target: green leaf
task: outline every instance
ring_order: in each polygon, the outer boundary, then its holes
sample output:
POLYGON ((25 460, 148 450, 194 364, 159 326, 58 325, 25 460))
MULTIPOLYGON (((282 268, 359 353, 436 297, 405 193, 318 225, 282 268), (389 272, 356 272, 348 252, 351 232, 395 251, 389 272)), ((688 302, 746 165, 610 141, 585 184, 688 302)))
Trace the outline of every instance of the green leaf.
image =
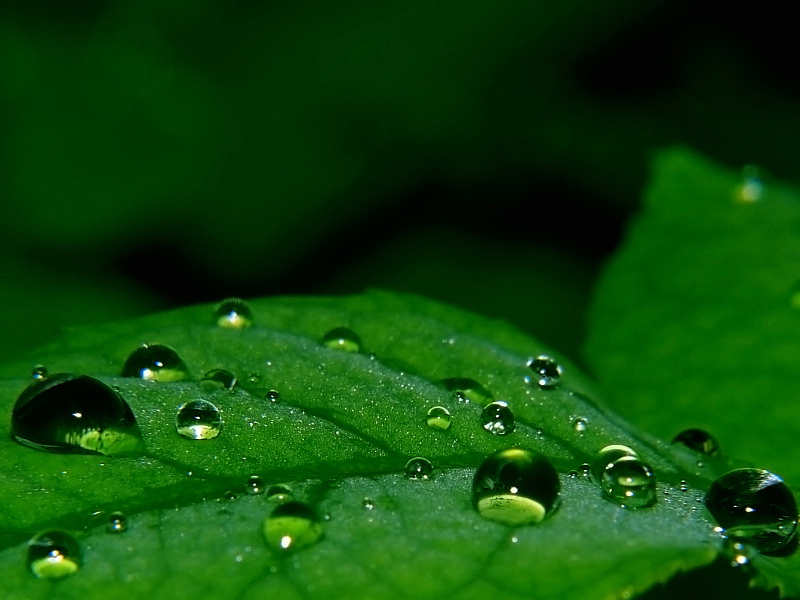
MULTIPOLYGON (((795 457, 800 426, 797 419, 798 402, 794 392, 800 382, 800 314, 797 301, 800 248, 800 197, 792 190, 759 176, 752 166, 737 174, 685 149, 672 149, 657 156, 643 214, 633 222, 624 246, 608 266, 599 285, 593 309, 591 334, 587 346, 588 359, 609 399, 619 411, 639 426, 667 439, 687 427, 702 427, 717 436, 724 452, 780 474, 793 486, 800 480, 800 468, 795 457)), ((797 578, 800 563, 794 556, 790 561, 773 560, 758 566, 772 584, 789 568, 795 572, 786 592, 800 594, 797 578)))
POLYGON ((700 502, 711 481, 730 465, 708 458, 700 468, 696 452, 668 444, 636 430, 603 408, 590 383, 566 359, 555 357, 564 372, 555 387, 539 388, 527 362, 549 351, 511 326, 416 297, 374 292, 346 298, 274 298, 253 302, 253 327, 229 330, 214 323, 212 306, 197 306, 122 323, 76 330, 26 359, 0 369, 0 400, 8 415, 35 364, 45 364, 51 373, 84 373, 116 387, 135 413, 146 451, 142 457, 44 453, 12 441, 8 422, 0 423, 0 466, 4 474, 0 574, 5 598, 35 600, 40 598, 87 599, 120 596, 170 600, 202 596, 220 598, 477 598, 502 594, 504 598, 628 598, 679 571, 711 562, 723 546, 700 502), (559 508, 540 524, 512 527, 482 518, 472 507, 471 486, 476 467, 493 451, 520 446, 545 455, 558 472, 562 488, 559 508), (291 554, 269 548, 262 527, 275 505, 262 495, 247 495, 244 482, 254 474, 268 483, 289 483, 298 498, 322 515, 323 539, 291 554), (657 475, 656 504, 645 509, 624 508, 604 497, 595 476, 583 474, 582 468, 607 443, 632 446, 657 475), (53 527, 74 531, 83 549, 83 566, 78 574, 56 582, 35 579, 24 563, 26 540, 40 530, 53 527), (169 345, 183 357, 191 377, 180 382, 151 381, 120 376, 127 357, 143 343, 169 345), (175 433, 176 412, 183 403, 200 398, 213 402, 224 418, 218 438, 190 441, 175 433), (484 399, 476 391, 507 401, 516 416, 516 429, 506 436, 493 435, 480 425, 484 399), (359 352, 349 352, 319 343, 327 331, 346 326, 360 338, 359 352), (232 389, 209 390, 197 380, 214 367, 230 370, 242 384, 232 389), (407 461, 416 456, 428 457, 435 469, 428 480, 408 479, 403 472, 407 461), (426 425, 427 409, 441 404, 452 413, 452 426, 444 431, 426 425), (107 534, 105 521, 113 510, 128 515, 128 531, 107 534), (472 378, 483 387, 461 385, 461 396, 440 383, 450 378, 472 378), (279 391, 280 402, 269 401, 270 390, 279 391))

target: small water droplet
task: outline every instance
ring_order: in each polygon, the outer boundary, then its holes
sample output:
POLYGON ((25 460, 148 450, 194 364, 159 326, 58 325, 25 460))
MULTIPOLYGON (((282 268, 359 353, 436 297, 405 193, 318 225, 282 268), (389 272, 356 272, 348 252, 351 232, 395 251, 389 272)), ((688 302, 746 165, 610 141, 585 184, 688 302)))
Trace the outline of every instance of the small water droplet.
POLYGON ((709 456, 718 456, 720 451, 719 445, 715 437, 703 429, 691 428, 683 431, 676 435, 671 443, 679 443, 684 445, 690 449, 709 456))
POLYGON ((745 204, 756 202, 763 199, 767 191, 767 187, 764 182, 759 168, 753 165, 747 165, 742 170, 741 178, 734 189, 733 195, 734 201, 745 204))
POLYGON ((585 477, 589 477, 591 474, 591 465, 588 463, 581 463, 580 468, 581 474, 585 477))
POLYGON ((238 496, 235 492, 231 491, 226 491, 223 496, 223 498, 227 501, 232 501, 237 500, 238 496))
POLYGON ((572 419, 572 424, 573 428, 577 433, 581 433, 585 432, 588 428, 588 424, 587 419, 580 417, 572 419))
POLYGON ((253 315, 252 310, 248 304, 243 300, 238 298, 229 298, 219 304, 214 313, 214 322, 220 327, 226 329, 241 330, 249 328, 253 322, 253 315))
POLYGON ((624 456, 615 460, 606 466, 600 478, 601 487, 606 497, 627 508, 644 508, 656 503, 656 479, 651 467, 635 456, 624 456))
POLYGON ((108 455, 134 453, 142 449, 140 435, 132 410, 119 394, 106 384, 89 376, 60 373, 31 383, 17 399, 12 412, 11 430, 12 436, 18 443, 40 450, 55 452, 95 452, 108 455))
POLYGON ((361 351, 362 344, 358 335, 348 328, 344 327, 339 327, 331 330, 324 335, 321 341, 322 345, 328 348, 349 352, 356 353, 361 351))
POLYGON ((245 489, 248 494, 253 495, 258 495, 264 493, 265 489, 265 484, 262 478, 256 475, 251 475, 247 480, 245 484, 245 489))
POLYGON ((267 393, 266 397, 270 402, 275 403, 279 403, 280 401, 280 393, 276 390, 269 390, 267 393))
POLYGON ((230 372, 224 369, 214 369, 205 373, 200 380, 201 388, 207 391, 211 391, 221 389, 233 389, 237 382, 236 377, 230 372))
POLYGON ((132 377, 155 381, 168 382, 180 381, 189 378, 188 369, 185 363, 175 350, 167 346, 158 344, 147 344, 141 346, 132 352, 124 364, 121 375, 125 377, 132 377))
POLYGON ((81 568, 81 557, 80 548, 76 540, 68 533, 58 530, 48 530, 39 533, 28 542, 27 559, 28 567, 36 577, 44 579, 60 579, 75 573, 81 568))
POLYGON ((714 482, 705 497, 705 506, 715 520, 725 531, 725 535, 730 539, 750 544, 762 553, 770 553, 779 550, 788 544, 794 536, 797 528, 798 511, 795 497, 780 477, 766 470, 753 468, 743 468, 728 472, 714 482))
POLYGON ((685 480, 681 480, 679 484, 679 487, 680 491, 685 492, 689 490, 689 486, 687 482, 685 480))
POLYGON ((502 401, 495 401, 485 406, 482 412, 481 418, 484 429, 495 435, 506 435, 512 433, 515 428, 515 418, 513 413, 506 402, 502 401))
POLYGON ((109 514, 106 530, 111 533, 121 533, 127 531, 128 527, 128 521, 126 515, 118 511, 116 511, 109 514))
POLYGON ((34 380, 41 380, 46 378, 48 374, 47 368, 43 365, 36 365, 32 370, 31 375, 34 380))
POLYGON ((362 507, 367 510, 372 510, 376 507, 372 499, 368 498, 364 498, 362 502, 362 507))
POLYGON ((627 446, 619 444, 612 444, 602 448, 596 455, 591 466, 591 471, 597 479, 601 478, 606 468, 616 460, 623 457, 628 456, 638 457, 638 453, 631 448, 627 446))
POLYGON ((549 389, 556 387, 559 382, 563 372, 562 367, 552 358, 546 355, 540 355, 535 358, 529 360, 527 364, 528 368, 533 372, 533 376, 526 377, 526 381, 536 383, 540 388, 549 389))
POLYGON ((540 523, 557 508, 559 501, 560 483, 558 475, 553 466, 544 456, 524 449, 511 448, 496 452, 487 457, 478 468, 473 479, 473 505, 480 515, 486 519, 513 526, 540 523))
POLYGON ((294 500, 294 492, 291 487, 285 484, 274 484, 267 491, 267 500, 276 503, 285 503, 294 500))
POLYGON ((289 501, 276 507, 265 521, 264 530, 268 546, 273 550, 280 553, 299 550, 312 545, 318 541, 323 534, 323 526, 314 511, 306 504, 294 501, 289 501))
POLYGON ((572 479, 575 479, 579 476, 578 471, 574 470, 572 470, 568 472, 568 477, 572 479))
POLYGON ((423 457, 414 457, 407 462, 405 468, 405 474, 408 479, 417 480, 425 480, 429 479, 433 471, 433 465, 429 460, 423 457))
POLYGON ((426 420, 428 426, 435 429, 446 430, 450 427, 452 418, 450 412, 445 407, 439 406, 433 406, 427 411, 426 420))
POLYGON ((447 378, 441 382, 447 390, 451 392, 453 398, 462 403, 473 402, 480 405, 484 405, 490 402, 494 399, 490 391, 473 379, 465 378, 447 378))
POLYGON ((182 405, 178 410, 176 418, 176 430, 184 438, 195 440, 206 440, 216 438, 220 433, 222 425, 222 419, 219 411, 215 405, 205 400, 193 400, 182 405))

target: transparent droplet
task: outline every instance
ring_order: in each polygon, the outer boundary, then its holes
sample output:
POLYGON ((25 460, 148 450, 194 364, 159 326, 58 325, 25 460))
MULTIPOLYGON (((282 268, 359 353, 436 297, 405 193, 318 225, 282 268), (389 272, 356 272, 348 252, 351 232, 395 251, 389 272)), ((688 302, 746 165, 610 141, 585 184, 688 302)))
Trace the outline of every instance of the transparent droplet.
POLYGON ((417 480, 425 480, 429 479, 433 471, 433 465, 427 458, 421 457, 414 457, 407 462, 405 468, 405 474, 408 479, 417 480))
POLYGON ((142 345, 130 354, 124 365, 121 373, 123 377, 132 377, 163 382, 170 382, 179 381, 189 378, 188 369, 185 363, 175 350, 167 346, 158 344, 142 345))
POLYGON ((607 498, 618 503, 622 506, 628 508, 642 508, 650 506, 656 502, 656 479, 651 467, 635 456, 623 456, 608 464, 600 477, 600 482, 603 492, 607 498))
POLYGON ((494 400, 493 396, 490 391, 473 379, 465 378, 450 378, 442 380, 442 383, 448 391, 450 391, 454 398, 461 402, 473 402, 480 405, 484 405, 494 400))
POLYGON ((794 536, 797 528, 798 511, 795 497, 780 477, 766 470, 753 468, 743 468, 728 472, 714 482, 705 497, 705 506, 719 525, 725 530, 725 534, 728 538, 750 544, 762 553, 770 553, 779 550, 788 544, 794 536))
POLYGON ((559 501, 560 483, 558 475, 553 466, 544 456, 525 449, 511 448, 496 452, 486 458, 476 471, 473 481, 473 505, 480 515, 486 519, 513 526, 540 523, 557 508, 559 501))
POLYGON ((237 383, 237 379, 231 372, 224 369, 214 369, 205 373, 200 380, 201 387, 205 390, 210 391, 217 389, 233 389, 237 383))
POLYGON ((248 304, 243 300, 236 298, 229 298, 219 304, 214 313, 214 321, 219 327, 227 329, 242 330, 250 327, 253 322, 253 315, 252 310, 248 304))
POLYGON ((679 484, 679 487, 680 491, 685 492, 689 490, 689 486, 687 482, 685 480, 681 480, 679 484))
POLYGON ((294 492, 291 487, 285 484, 274 484, 267 491, 267 500, 277 503, 285 503, 294 500, 294 492))
POLYGON ((95 452, 107 455, 136 453, 142 449, 140 434, 130 407, 114 389, 102 382, 89 376, 60 373, 34 382, 26 388, 18 398, 12 411, 11 434, 17 442, 35 449, 54 452, 95 452))
POLYGON ((221 414, 215 405, 205 400, 193 400, 182 405, 178 410, 176 418, 176 430, 184 438, 196 440, 205 440, 217 437, 220 433, 222 422, 221 414))
POLYGON ((736 202, 742 203, 746 204, 756 202, 764 198, 767 188, 763 180, 759 168, 753 165, 747 165, 742 170, 741 179, 734 188, 733 197, 736 202))
POLYGON ((450 412, 445 407, 439 406, 434 406, 427 411, 426 420, 428 426, 435 429, 446 430, 450 427, 452 418, 450 412))
POLYGON ((48 373, 48 369, 43 365, 36 365, 32 370, 31 375, 34 380, 41 380, 47 378, 48 373))
POLYGON ((580 470, 581 474, 585 477, 589 477, 591 474, 591 465, 588 463, 582 463, 580 466, 580 470))
POLYGON ((710 456, 718 456, 720 451, 719 445, 715 437, 703 429, 691 428, 683 431, 676 435, 672 442, 675 443, 680 443, 692 450, 710 456))
POLYGON ((277 403, 280 402, 280 393, 276 390, 269 390, 266 395, 267 400, 268 400, 273 403, 277 403))
POLYGON ((618 459, 627 456, 638 457, 638 453, 631 448, 627 446, 619 444, 612 444, 604 447, 596 454, 591 466, 591 472, 596 478, 600 479, 603 473, 608 466, 618 459))
POLYGON ((48 530, 39 533, 29 541, 27 552, 27 563, 30 570, 36 577, 44 579, 60 579, 75 573, 81 568, 81 557, 80 548, 76 540, 68 533, 58 530, 48 530))
POLYGON ((253 495, 257 495, 261 494, 265 492, 265 484, 262 478, 256 475, 253 475, 248 478, 245 484, 245 489, 248 494, 253 495))
POLYGON ((323 536, 323 525, 312 508, 305 504, 295 501, 291 501, 278 505, 264 522, 264 531, 268 546, 274 551, 280 553, 294 551, 310 546, 317 542, 323 536))
POLYGON ((328 348, 356 353, 361 351, 362 344, 359 336, 349 329, 345 327, 339 327, 331 330, 324 335, 321 341, 322 345, 328 348))
POLYGON ((531 382, 536 383, 540 388, 547 389, 553 388, 557 386, 562 375, 562 368, 554 359, 546 355, 540 355, 535 358, 529 360, 527 364, 528 367, 534 374, 525 379, 531 382))
POLYGON ((515 418, 513 413, 506 402, 502 401, 495 401, 485 406, 481 416, 483 428, 495 435, 507 435, 514 431, 515 427, 515 418))
POLYGON ((362 507, 367 510, 373 510, 375 507, 374 501, 372 499, 368 498, 364 498, 362 502, 362 507))
POLYGON ((116 511, 109 514, 107 525, 107 531, 111 533, 121 533, 127 531, 128 525, 128 521, 126 515, 118 511, 116 511))
POLYGON ((573 428, 577 433, 581 433, 585 432, 588 428, 588 423, 587 419, 579 417, 572 420, 572 424, 573 428))

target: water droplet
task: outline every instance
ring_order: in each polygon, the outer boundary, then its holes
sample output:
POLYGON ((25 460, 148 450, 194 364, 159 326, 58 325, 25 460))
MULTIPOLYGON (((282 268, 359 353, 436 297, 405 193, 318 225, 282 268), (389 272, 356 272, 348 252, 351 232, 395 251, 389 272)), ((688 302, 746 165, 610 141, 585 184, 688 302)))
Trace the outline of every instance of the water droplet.
POLYGON ((276 484, 271 486, 267 492, 267 500, 277 503, 285 503, 294 500, 294 492, 291 487, 285 484, 276 484))
POLYGON ((623 457, 628 456, 638 457, 638 453, 631 448, 627 446, 619 444, 612 444, 602 448, 596 455, 591 466, 591 471, 598 480, 602 475, 606 468, 616 460, 623 457))
POLYGON ((250 306, 243 300, 236 298, 229 298, 219 304, 214 313, 214 321, 221 328, 237 330, 242 330, 250 327, 253 322, 253 315, 250 306))
POLYGON ((476 471, 473 482, 473 505, 482 517, 494 521, 508 525, 515 526, 541 522, 556 509, 559 502, 560 481, 554 467, 544 456, 524 449, 512 448, 496 452, 486 458, 476 471))
POLYGON ((761 200, 766 195, 767 187, 763 180, 759 168, 753 165, 747 165, 742 170, 741 178, 734 189, 733 197, 736 202, 747 204, 761 200))
POLYGON ((36 577, 44 579, 59 579, 74 574, 80 569, 81 563, 80 549, 78 544, 72 536, 64 531, 54 530, 47 530, 39 533, 30 540, 28 544, 27 563, 31 571, 36 577))
POLYGON ((495 401, 485 406, 483 410, 481 418, 484 429, 495 435, 507 435, 514 431, 515 425, 515 418, 513 413, 506 402, 502 401, 495 401))
POLYGON ((215 405, 205 400, 193 400, 182 405, 178 410, 176 418, 176 430, 184 438, 196 440, 207 440, 219 436, 222 425, 222 419, 219 411, 215 405))
POLYGON ((31 375, 34 380, 41 380, 46 378, 48 374, 47 368, 43 365, 36 365, 32 370, 31 375))
POLYGON ((266 396, 267 400, 268 400, 273 403, 279 403, 280 401, 280 393, 276 390, 272 390, 268 391, 266 396))
POLYGON ((132 377, 155 381, 168 382, 180 381, 188 378, 188 369, 182 358, 170 347, 158 344, 147 344, 141 346, 131 353, 124 365, 121 373, 123 377, 132 377))
POLYGON ((264 531, 269 547, 277 552, 286 552, 298 550, 316 543, 323 534, 323 527, 315 513, 308 505, 295 501, 291 501, 278 505, 264 522, 264 531))
POLYGON ((627 508, 642 508, 650 506, 656 502, 656 479, 651 467, 635 456, 624 456, 615 460, 606 466, 600 478, 600 483, 605 496, 627 508))
POLYGON ((445 407, 439 406, 433 406, 427 411, 426 420, 428 426, 435 429, 446 430, 450 427, 452 418, 450 412, 445 407))
POLYGON ((743 468, 728 472, 714 482, 705 497, 705 506, 719 525, 725 530, 725 535, 730 539, 750 544, 763 553, 774 552, 784 547, 792 540, 797 528, 798 510, 794 496, 780 477, 766 470, 753 468, 743 468))
POLYGON ((587 419, 580 417, 572 420, 572 425, 574 430, 578 433, 582 433, 586 431, 588 427, 587 419))
POLYGON ((490 391, 474 380, 467 378, 447 378, 441 382, 454 398, 460 402, 473 402, 482 405, 491 402, 494 398, 490 391))
POLYGON ((364 498, 362 502, 362 507, 367 510, 373 510, 375 507, 374 501, 369 498, 364 498))
POLYGON ((580 468, 581 474, 585 477, 589 477, 591 474, 591 465, 588 463, 581 463, 580 468))
POLYGON ((254 475, 249 477, 245 484, 245 489, 248 494, 253 495, 258 495, 264 493, 265 489, 265 484, 262 478, 256 475, 254 475))
POLYGON ((111 533, 121 533, 127 531, 128 525, 127 517, 122 512, 116 511, 109 514, 106 530, 111 533))
POLYGON ((680 443, 692 450, 710 456, 718 456, 720 451, 718 442, 712 435, 703 429, 691 428, 683 431, 676 435, 672 442, 675 443, 680 443))
POLYGON ((231 491, 226 491, 223 496, 224 499, 228 501, 235 501, 238 497, 238 496, 235 492, 231 491))
POLYGON ((552 358, 546 355, 541 355, 528 361, 527 366, 533 372, 533 376, 526 377, 526 381, 531 382, 535 382, 540 388, 547 389, 553 388, 557 386, 560 380, 563 371, 560 365, 552 358))
POLYGON ((349 329, 344 327, 339 327, 331 330, 324 335, 321 341, 322 345, 328 348, 333 349, 356 353, 361 351, 362 344, 359 336, 349 329))
POLYGON ((12 414, 11 432, 14 439, 24 445, 40 450, 55 452, 95 452, 108 455, 132 453, 141 450, 141 441, 134 416, 129 406, 116 391, 104 383, 89 376, 60 373, 34 382, 25 389, 16 401, 12 414))
POLYGON ((568 472, 568 477, 572 479, 576 479, 578 476, 578 471, 574 470, 572 470, 568 472))
POLYGON ((689 486, 687 482, 685 480, 681 480, 679 484, 679 487, 680 491, 685 492, 689 490, 689 486))
POLYGON ((224 369, 214 369, 205 373, 200 380, 201 387, 205 390, 210 391, 220 389, 233 389, 237 382, 236 377, 230 372, 224 369))
POLYGON ((433 465, 429 460, 423 457, 414 457, 407 462, 405 468, 405 474, 408 479, 417 480, 425 480, 429 479, 433 471, 433 465))

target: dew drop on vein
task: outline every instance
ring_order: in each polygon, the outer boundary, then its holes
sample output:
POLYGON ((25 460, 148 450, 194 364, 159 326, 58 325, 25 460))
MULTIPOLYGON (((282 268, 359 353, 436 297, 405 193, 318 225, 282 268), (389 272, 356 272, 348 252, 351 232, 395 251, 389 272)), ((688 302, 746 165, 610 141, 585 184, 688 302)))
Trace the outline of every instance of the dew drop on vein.
POLYGON ((183 360, 175 350, 167 346, 159 344, 144 344, 132 352, 126 360, 121 373, 122 377, 131 377, 162 382, 172 382, 185 380, 189 377, 188 368, 183 360))
POLYGON ((345 327, 337 327, 327 332, 321 339, 321 344, 328 348, 347 352, 356 353, 360 352, 362 347, 362 343, 358 335, 350 329, 345 327))
POLYGON ((36 577, 44 579, 60 579, 77 573, 81 566, 81 552, 78 543, 69 533, 58 530, 48 530, 39 533, 28 542, 27 555, 27 564, 30 570, 36 577))
POLYGON ((223 329, 242 330, 249 328, 253 323, 253 313, 248 303, 241 299, 237 298, 228 298, 218 305, 214 313, 214 323, 223 329))
POLYGON ((557 386, 563 373, 563 369, 552 357, 545 355, 540 355, 527 361, 527 367, 532 371, 532 375, 526 376, 525 380, 529 383, 534 383, 543 389, 551 389, 557 386))
POLYGON ((505 401, 496 401, 490 403, 484 407, 481 417, 483 428, 494 435, 500 436, 509 434, 513 432, 515 428, 515 418, 513 412, 505 401))
POLYGON ((176 417, 176 430, 183 438, 194 440, 206 440, 216 438, 220 433, 223 421, 220 412, 214 404, 205 400, 199 399, 185 403, 178 409, 176 417))
POLYGON ((315 544, 323 535, 323 525, 312 508, 302 502, 290 501, 276 507, 266 519, 264 523, 264 532, 269 548, 278 553, 283 553, 295 551, 315 544))

